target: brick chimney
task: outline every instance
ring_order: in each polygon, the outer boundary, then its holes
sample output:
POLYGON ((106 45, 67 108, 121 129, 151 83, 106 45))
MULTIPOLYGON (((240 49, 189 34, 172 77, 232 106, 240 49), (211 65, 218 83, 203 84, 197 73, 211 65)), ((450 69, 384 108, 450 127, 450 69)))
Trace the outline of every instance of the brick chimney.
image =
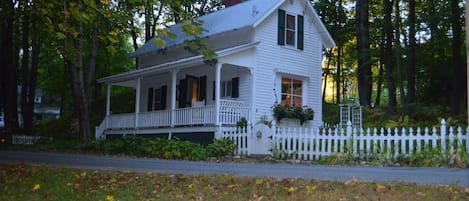
POLYGON ((241 2, 241 0, 224 0, 224 2, 225 8, 235 5, 241 2))

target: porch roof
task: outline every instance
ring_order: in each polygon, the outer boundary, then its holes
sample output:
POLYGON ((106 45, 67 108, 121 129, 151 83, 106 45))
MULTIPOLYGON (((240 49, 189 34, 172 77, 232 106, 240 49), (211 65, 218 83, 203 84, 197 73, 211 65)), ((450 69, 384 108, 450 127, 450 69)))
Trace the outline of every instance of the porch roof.
MULTIPOLYGON (((136 83, 135 80, 136 78, 141 77, 145 75, 168 71, 172 69, 181 69, 200 64, 203 64, 203 55, 196 55, 198 56, 189 57, 157 65, 131 71, 119 74, 97 79, 97 83, 103 83, 118 84, 123 86, 134 87, 136 83)), ((216 52, 219 58, 235 54, 249 49, 256 46, 261 42, 253 42, 217 51, 216 52)))

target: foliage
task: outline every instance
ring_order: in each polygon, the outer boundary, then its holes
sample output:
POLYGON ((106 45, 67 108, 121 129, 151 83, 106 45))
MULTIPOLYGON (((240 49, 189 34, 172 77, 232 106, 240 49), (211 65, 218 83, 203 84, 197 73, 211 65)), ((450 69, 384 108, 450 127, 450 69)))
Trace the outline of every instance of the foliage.
POLYGON ((323 156, 318 160, 318 164, 331 165, 360 165, 365 164, 371 166, 377 166, 381 167, 386 166, 400 166, 423 167, 452 167, 467 168, 469 164, 467 158, 467 148, 460 142, 454 142, 454 144, 448 144, 447 150, 442 150, 441 146, 434 147, 430 146, 423 147, 423 151, 415 151, 411 154, 401 153, 397 153, 397 146, 396 144, 386 147, 386 145, 372 144, 374 152, 366 150, 353 150, 353 139, 348 141, 343 152, 328 156, 323 156))
POLYGON ((237 149, 237 147, 231 139, 225 138, 221 138, 223 139, 215 139, 213 143, 208 145, 207 147, 208 153, 209 151, 210 156, 219 157, 230 155, 233 155, 234 153, 237 149))
POLYGON ((78 138, 78 129, 77 124, 75 119, 71 118, 71 116, 64 115, 66 116, 62 116, 58 119, 52 120, 49 122, 44 123, 39 125, 35 127, 35 133, 40 134, 38 135, 49 137, 53 137, 54 139, 73 140, 77 140, 78 138))
POLYGON ((260 119, 259 123, 261 123, 269 127, 270 129, 272 126, 272 120, 269 120, 267 116, 265 115, 263 115, 260 119))
POLYGON ((248 122, 246 118, 244 117, 242 117, 236 124, 238 128, 245 129, 247 128, 248 122))
POLYGON ((286 118, 290 118, 299 119, 301 125, 307 120, 313 120, 314 116, 314 112, 310 107, 306 106, 301 107, 299 106, 294 106, 284 105, 276 103, 272 106, 273 116, 279 123, 281 119, 286 118))
POLYGON ((293 158, 297 153, 298 152, 290 152, 287 150, 282 148, 282 144, 278 145, 275 143, 271 143, 270 146, 271 147, 270 149, 272 153, 272 157, 273 159, 282 160, 288 160, 293 158))
POLYGON ((21 200, 105 200, 109 201, 118 200, 257 200, 386 200, 408 200, 411 194, 413 199, 426 200, 469 200, 468 188, 454 186, 434 186, 411 184, 390 184, 351 182, 334 182, 288 178, 284 179, 241 177, 229 175, 190 176, 179 174, 166 174, 100 171, 94 171, 37 166, 15 165, 0 165, 1 190, 0 199, 12 201, 21 200))

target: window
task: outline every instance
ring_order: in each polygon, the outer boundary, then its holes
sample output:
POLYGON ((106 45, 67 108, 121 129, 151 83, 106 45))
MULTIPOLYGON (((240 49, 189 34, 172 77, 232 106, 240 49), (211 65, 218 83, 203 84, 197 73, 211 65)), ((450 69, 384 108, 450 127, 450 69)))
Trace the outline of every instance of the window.
POLYGON ((147 107, 147 111, 163 110, 166 109, 166 100, 167 86, 163 86, 160 88, 149 88, 148 91, 147 107))
POLYGON ((302 106, 302 81, 288 78, 282 78, 282 82, 281 87, 282 87, 281 92, 281 103, 282 105, 295 106, 302 106))
POLYGON ((220 96, 223 98, 232 97, 232 81, 230 80, 228 81, 222 81, 221 84, 221 91, 220 96))
MULTIPOLYGON (((220 90, 220 98, 238 98, 239 96, 239 77, 235 77, 235 78, 230 79, 232 80, 221 81, 220 90)), ((213 95, 213 100, 215 100, 215 81, 213 81, 213 95)))
POLYGON ((278 12, 278 45, 282 46, 286 45, 295 47, 300 50, 303 50, 304 36, 304 17, 301 15, 295 15, 288 13, 284 10, 279 9, 278 12))
POLYGON ((296 20, 295 16, 288 14, 286 14, 286 24, 285 37, 285 41, 287 45, 295 46, 295 38, 296 24, 296 20))

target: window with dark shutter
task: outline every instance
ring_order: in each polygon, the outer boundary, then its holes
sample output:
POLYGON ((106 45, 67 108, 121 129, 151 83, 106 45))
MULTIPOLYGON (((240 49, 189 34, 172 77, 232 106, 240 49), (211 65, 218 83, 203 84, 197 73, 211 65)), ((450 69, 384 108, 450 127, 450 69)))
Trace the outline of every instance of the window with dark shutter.
POLYGON ((278 45, 285 45, 285 11, 280 9, 278 11, 278 45))
POLYGON ((180 79, 179 90, 179 95, 178 100, 179 108, 185 108, 186 106, 187 89, 187 79, 182 79, 181 81, 180 79))
POLYGON ((207 85, 207 76, 203 76, 199 78, 199 99, 197 100, 202 101, 204 101, 206 98, 206 93, 207 89, 206 91, 207 85))
POLYGON ((159 109, 161 110, 165 110, 166 108, 167 91, 167 86, 165 85, 161 87, 161 104, 159 109))
POLYGON ((297 34, 297 49, 302 50, 303 50, 304 36, 304 17, 302 15, 298 15, 297 18, 297 24, 298 29, 297 34))
POLYGON ((215 100, 215 90, 216 86, 215 81, 213 81, 213 85, 212 96, 212 100, 215 100))

